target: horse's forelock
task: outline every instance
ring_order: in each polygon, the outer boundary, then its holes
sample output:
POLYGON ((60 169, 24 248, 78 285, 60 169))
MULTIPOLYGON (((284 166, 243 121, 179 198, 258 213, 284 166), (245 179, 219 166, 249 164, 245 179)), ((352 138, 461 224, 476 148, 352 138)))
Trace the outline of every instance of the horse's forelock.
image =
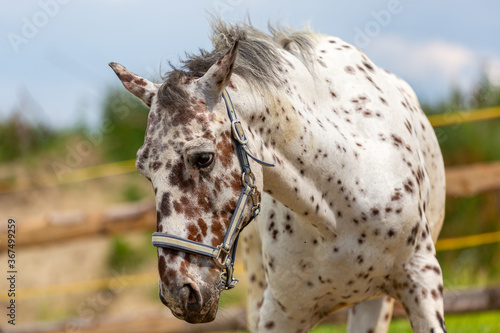
POLYGON ((310 32, 306 31, 292 31, 283 27, 269 28, 271 34, 267 34, 247 23, 229 24, 217 19, 212 22, 212 34, 211 38, 214 48, 211 52, 201 49, 198 54, 187 54, 185 59, 181 61, 182 65, 181 69, 174 69, 165 75, 163 84, 160 89, 158 96, 160 103, 165 107, 181 107, 186 105, 190 99, 188 94, 182 86, 191 79, 202 76, 215 63, 223 56, 236 40, 239 40, 240 45, 234 69, 234 74, 242 78, 254 89, 262 91, 268 91, 280 86, 280 73, 284 60, 281 50, 290 51, 290 45, 294 45, 300 52, 298 57, 310 71, 312 69, 311 54, 315 43, 310 32))

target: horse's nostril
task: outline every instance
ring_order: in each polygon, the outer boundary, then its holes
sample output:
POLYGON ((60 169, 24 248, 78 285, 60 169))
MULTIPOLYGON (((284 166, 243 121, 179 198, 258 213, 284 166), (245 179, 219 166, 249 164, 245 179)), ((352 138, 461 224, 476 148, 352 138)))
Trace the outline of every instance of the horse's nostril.
POLYGON ((193 303, 197 302, 196 300, 196 296, 195 296, 193 291, 191 291, 191 293, 189 295, 187 301, 189 305, 189 303, 193 303))
POLYGON ((184 305, 185 309, 189 312, 196 312, 200 310, 202 306, 202 299, 201 294, 197 288, 191 284, 185 284, 181 290, 181 295, 183 296, 184 300, 184 305))

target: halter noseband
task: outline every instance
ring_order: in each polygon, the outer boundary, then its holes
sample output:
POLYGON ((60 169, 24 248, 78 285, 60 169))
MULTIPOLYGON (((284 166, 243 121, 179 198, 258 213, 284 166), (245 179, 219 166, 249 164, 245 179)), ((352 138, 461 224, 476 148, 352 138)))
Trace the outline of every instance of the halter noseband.
POLYGON ((249 151, 247 145, 248 139, 245 135, 241 122, 237 118, 233 105, 228 93, 225 89, 222 94, 231 124, 233 137, 235 141, 236 149, 242 170, 242 190, 222 244, 215 247, 164 233, 157 232, 153 232, 152 243, 155 247, 160 247, 178 250, 207 256, 213 258, 217 266, 224 270, 221 276, 222 284, 222 289, 230 289, 234 288, 238 280, 233 278, 234 268, 234 263, 239 235, 242 230, 260 213, 260 203, 261 195, 255 184, 256 180, 254 175, 251 170, 248 157, 250 157, 262 165, 274 167, 274 164, 267 163, 260 160, 253 156, 249 151), (252 215, 247 223, 243 224, 243 213, 250 197, 253 204, 252 210, 252 215))

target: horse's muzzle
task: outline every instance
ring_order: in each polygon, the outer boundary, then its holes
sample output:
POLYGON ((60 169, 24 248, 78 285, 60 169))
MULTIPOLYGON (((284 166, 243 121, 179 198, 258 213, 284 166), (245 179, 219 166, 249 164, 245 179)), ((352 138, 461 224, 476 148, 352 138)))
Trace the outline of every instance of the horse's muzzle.
POLYGON ((159 294, 159 298, 164 305, 171 309, 173 315, 177 318, 190 323, 206 323, 214 320, 215 319, 218 307, 218 297, 206 297, 204 298, 202 293, 194 283, 190 283, 184 285, 179 289, 175 298, 175 304, 172 304, 163 297, 160 287, 159 294))

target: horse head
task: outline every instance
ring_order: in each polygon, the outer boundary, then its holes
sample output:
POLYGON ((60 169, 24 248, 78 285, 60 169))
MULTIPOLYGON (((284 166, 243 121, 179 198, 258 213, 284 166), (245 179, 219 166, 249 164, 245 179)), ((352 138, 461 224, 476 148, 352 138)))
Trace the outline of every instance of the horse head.
MULTIPOLYGON (((213 63, 206 72, 201 74, 176 70, 170 72, 162 84, 155 84, 127 70, 121 64, 109 63, 127 90, 143 101, 150 109, 144 144, 137 153, 136 168, 152 183, 155 193, 157 213, 157 233, 169 238, 166 246, 158 245, 159 297, 176 317, 192 323, 209 322, 215 318, 221 291, 225 282, 221 274, 226 267, 220 251, 213 257, 188 250, 184 252, 183 247, 198 246, 218 250, 225 239, 231 219, 236 212, 240 194, 246 182, 250 182, 256 191, 262 188, 262 168, 255 168, 250 178, 242 174, 242 167, 235 150, 236 143, 233 138, 235 124, 228 116, 226 106, 221 95, 230 84, 231 76, 238 50, 237 40, 230 50, 213 63), (178 241, 181 245, 172 245, 178 241)), ((245 224, 252 216, 252 206, 245 202, 240 205, 241 224, 245 224)))

